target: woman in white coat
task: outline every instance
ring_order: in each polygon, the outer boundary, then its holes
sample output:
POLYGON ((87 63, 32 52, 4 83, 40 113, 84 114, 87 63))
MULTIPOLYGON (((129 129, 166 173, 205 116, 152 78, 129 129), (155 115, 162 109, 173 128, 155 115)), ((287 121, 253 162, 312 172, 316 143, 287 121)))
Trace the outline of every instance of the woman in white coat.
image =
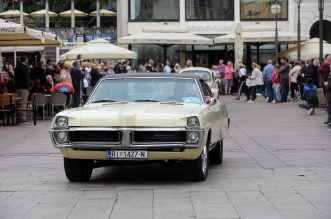
POLYGON ((262 92, 261 85, 262 87, 264 83, 263 80, 263 74, 261 70, 260 66, 255 63, 253 63, 252 66, 253 70, 251 76, 249 76, 249 77, 251 81, 251 100, 248 102, 253 104, 256 98, 257 93, 262 94, 266 99, 266 96, 263 91, 262 92))

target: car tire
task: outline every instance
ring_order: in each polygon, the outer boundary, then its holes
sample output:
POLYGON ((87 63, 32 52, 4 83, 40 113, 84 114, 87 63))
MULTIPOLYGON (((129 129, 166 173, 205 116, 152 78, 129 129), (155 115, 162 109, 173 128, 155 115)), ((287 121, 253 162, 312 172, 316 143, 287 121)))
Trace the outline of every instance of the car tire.
POLYGON ((193 160, 190 160, 185 162, 185 172, 187 176, 188 179, 194 181, 204 181, 207 179, 209 166, 209 149, 208 145, 205 145, 200 155, 197 159, 193 160))
POLYGON ((223 160, 223 140, 222 140, 218 142, 217 142, 215 147, 210 151, 210 163, 214 165, 218 165, 222 164, 223 160))
POLYGON ((77 182, 88 181, 90 178, 91 177, 94 165, 94 161, 93 160, 89 160, 75 159, 64 158, 64 167, 66 176, 69 181, 73 182, 77 182))

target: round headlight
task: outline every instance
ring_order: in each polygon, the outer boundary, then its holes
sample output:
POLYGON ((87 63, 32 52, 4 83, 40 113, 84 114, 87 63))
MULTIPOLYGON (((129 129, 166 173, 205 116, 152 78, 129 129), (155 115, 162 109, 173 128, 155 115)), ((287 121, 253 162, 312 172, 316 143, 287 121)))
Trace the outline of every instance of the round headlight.
POLYGON ((189 132, 187 135, 187 142, 190 143, 197 143, 199 140, 199 134, 196 132, 189 132))
POLYGON ((197 117, 190 117, 189 119, 188 117, 187 123, 187 127, 190 128, 198 128, 199 126, 199 121, 197 117))
POLYGON ((57 118, 55 123, 56 127, 62 128, 67 127, 68 123, 68 121, 67 117, 66 117, 61 116, 57 118))
POLYGON ((66 143, 68 140, 68 133, 64 131, 60 131, 60 132, 55 133, 56 141, 61 144, 62 143, 66 143))

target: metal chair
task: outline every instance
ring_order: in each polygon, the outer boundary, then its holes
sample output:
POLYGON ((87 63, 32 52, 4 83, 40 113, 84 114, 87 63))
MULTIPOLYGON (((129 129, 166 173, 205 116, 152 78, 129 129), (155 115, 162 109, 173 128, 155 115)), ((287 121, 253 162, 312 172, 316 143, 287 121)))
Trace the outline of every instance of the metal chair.
POLYGON ((67 95, 66 95, 62 93, 53 93, 50 98, 50 101, 49 101, 51 108, 51 115, 54 116, 54 107, 57 106, 62 106, 65 111, 66 107, 67 95))
POLYGON ((3 115, 3 124, 5 123, 5 119, 7 116, 7 124, 9 120, 10 119, 8 119, 10 115, 12 122, 12 126, 14 126, 14 108, 12 102, 12 97, 9 95, 0 95, 0 113, 4 114, 3 115))
POLYGON ((48 99, 45 95, 44 93, 34 93, 33 96, 34 96, 34 100, 33 104, 36 108, 37 112, 38 111, 38 107, 42 107, 42 118, 44 121, 45 115, 46 107, 48 103, 48 99))

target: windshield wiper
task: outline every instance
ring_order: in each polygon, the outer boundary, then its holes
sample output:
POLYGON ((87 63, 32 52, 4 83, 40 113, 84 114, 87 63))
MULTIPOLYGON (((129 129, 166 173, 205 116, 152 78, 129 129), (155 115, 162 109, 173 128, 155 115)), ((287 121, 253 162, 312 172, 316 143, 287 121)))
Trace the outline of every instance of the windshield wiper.
POLYGON ((96 103, 109 102, 119 102, 115 100, 105 99, 100 99, 102 100, 98 100, 90 103, 96 103))
POLYGON ((146 99, 142 99, 140 100, 136 100, 133 102, 161 102, 158 100, 146 99))

